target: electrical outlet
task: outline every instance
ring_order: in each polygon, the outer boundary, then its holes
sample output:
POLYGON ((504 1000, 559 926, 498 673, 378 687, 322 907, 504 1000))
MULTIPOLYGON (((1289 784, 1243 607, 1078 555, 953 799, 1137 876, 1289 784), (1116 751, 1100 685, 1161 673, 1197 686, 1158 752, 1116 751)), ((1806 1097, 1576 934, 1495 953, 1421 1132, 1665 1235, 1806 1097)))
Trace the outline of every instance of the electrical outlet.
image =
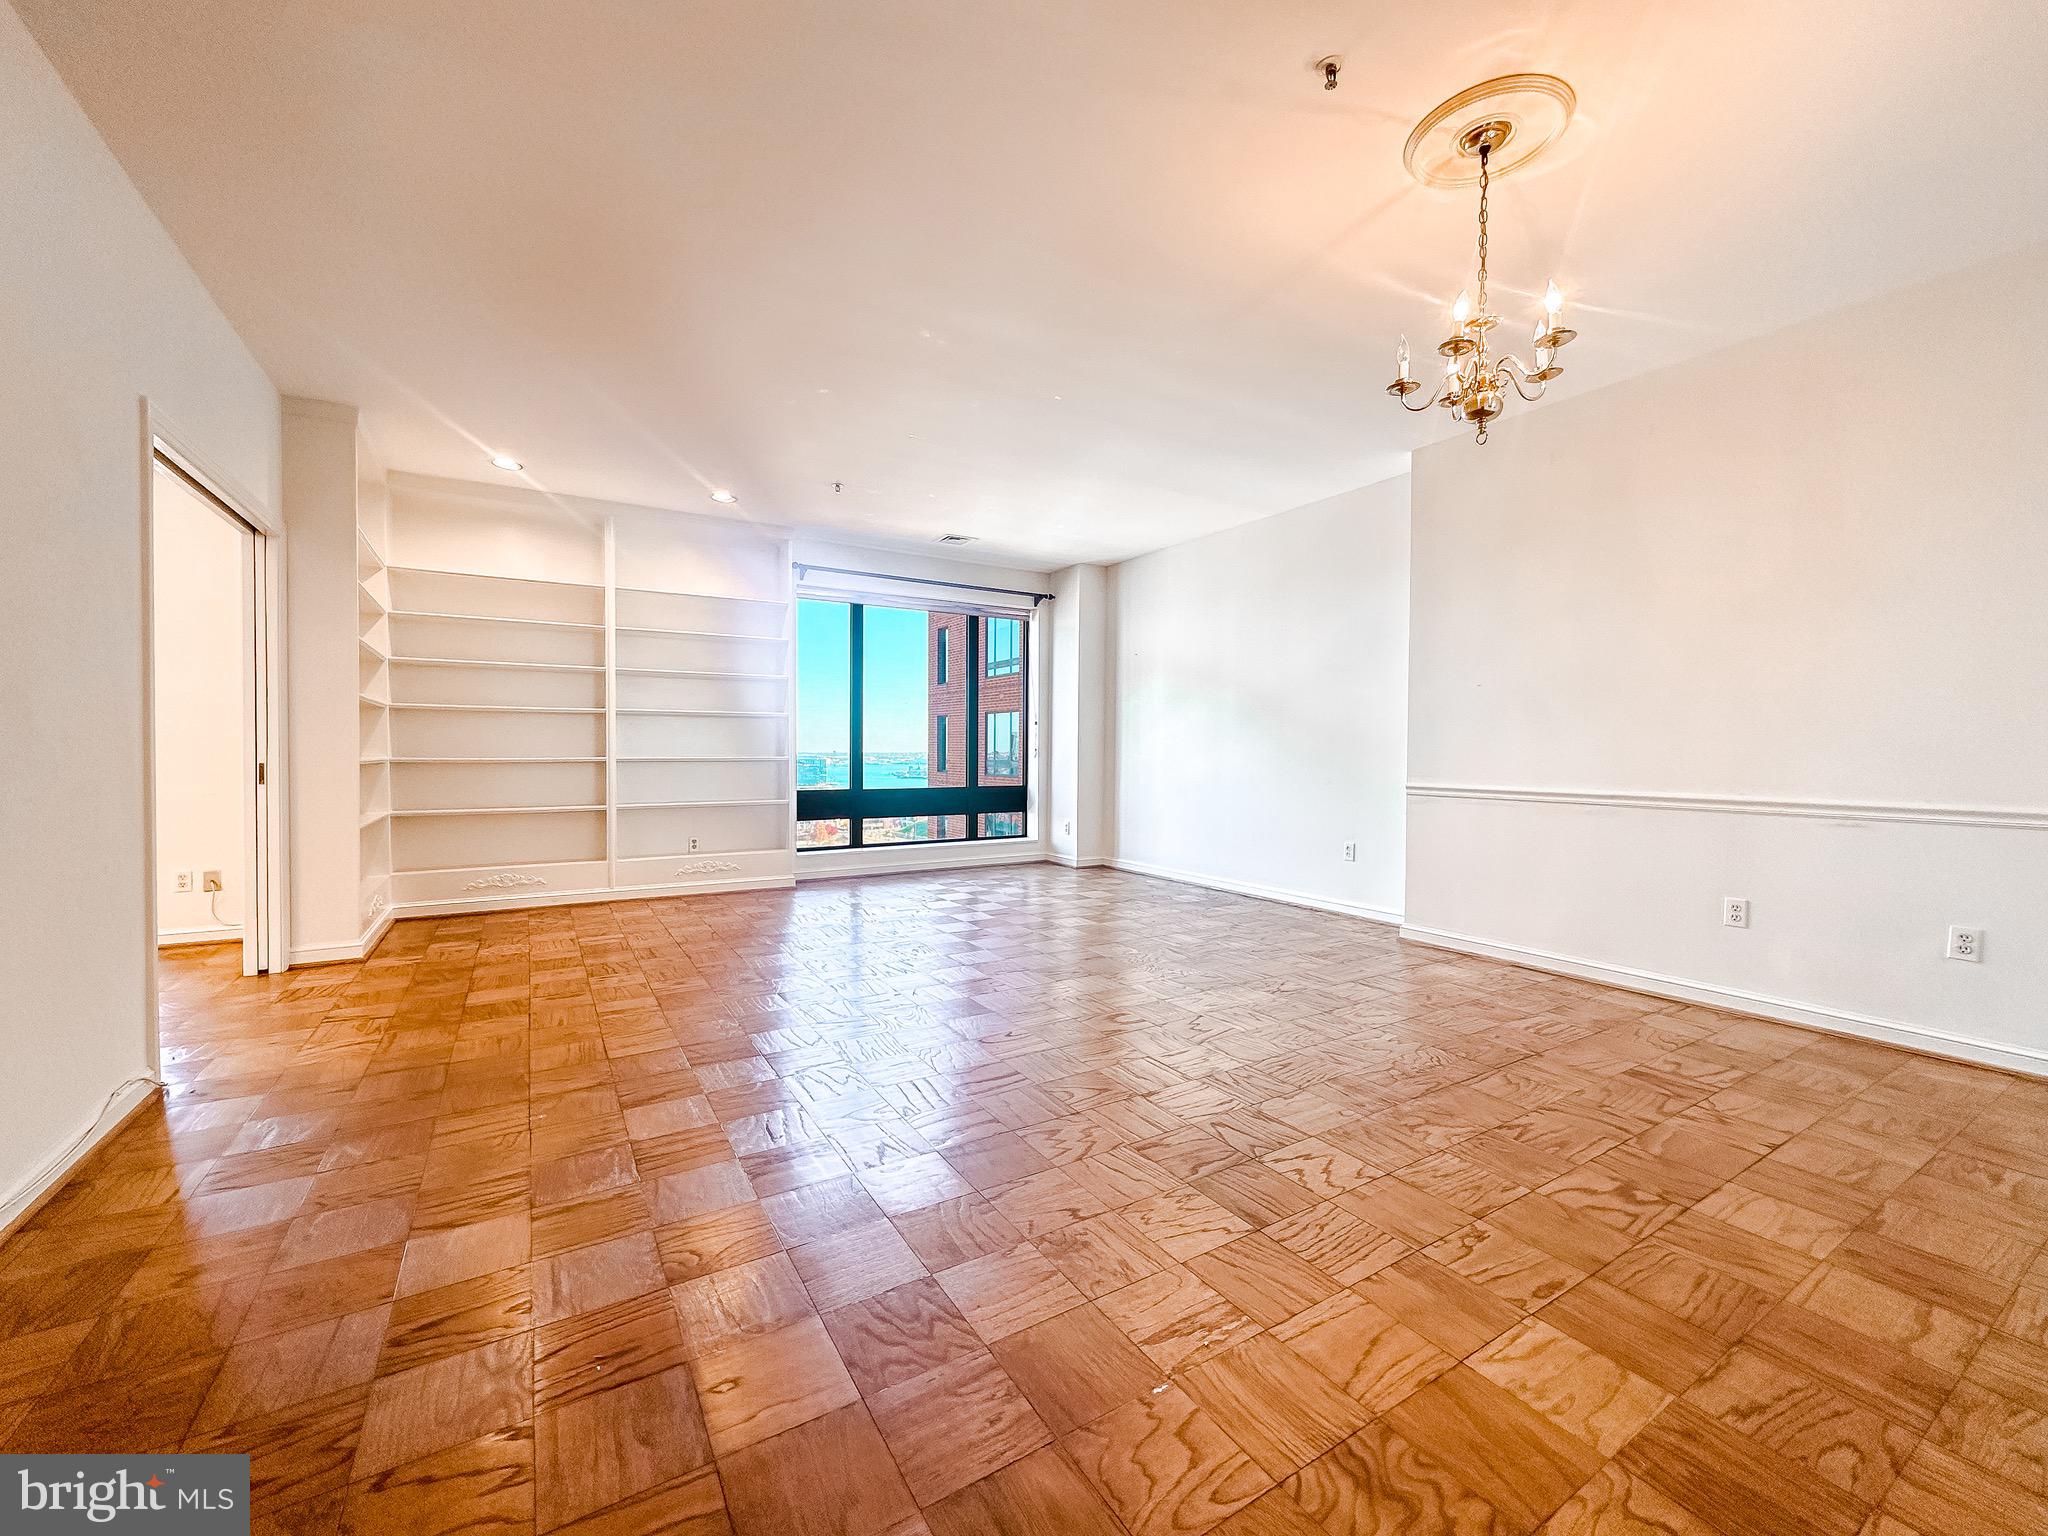
POLYGON ((1951 925, 1948 930, 1946 952, 1946 958, 1975 963, 1981 961, 1984 938, 1984 930, 1951 925))
POLYGON ((689 852, 696 853, 699 849, 699 844, 700 840, 693 836, 689 841, 689 852))
POLYGON ((1073 835, 1073 822, 1069 820, 1062 823, 1064 835, 1070 837, 1073 835))
POLYGON ((1357 844, 1351 841, 1343 842, 1341 853, 1344 862, 1355 862, 1357 855, 1357 844))
POLYGON ((175 890, 179 893, 191 893, 195 888, 195 876, 194 872, 188 870, 177 872, 175 878, 175 890))
POLYGON ((224 887, 222 872, 217 869, 204 872, 202 888, 205 893, 217 893, 223 891, 224 887))
POLYGON ((1724 926, 1747 929, 1750 921, 1750 904, 1747 898, 1725 897, 1723 903, 1723 912, 1722 919, 1724 926))

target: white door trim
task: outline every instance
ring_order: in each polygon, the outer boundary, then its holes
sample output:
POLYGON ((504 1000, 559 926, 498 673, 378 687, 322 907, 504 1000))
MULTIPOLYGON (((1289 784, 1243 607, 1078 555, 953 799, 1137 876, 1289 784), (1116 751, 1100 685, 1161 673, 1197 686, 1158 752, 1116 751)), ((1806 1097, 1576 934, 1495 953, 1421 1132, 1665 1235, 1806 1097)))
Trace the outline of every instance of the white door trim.
POLYGON ((245 923, 245 970, 283 971, 288 965, 288 793, 284 637, 284 528, 279 514, 209 460, 147 397, 141 398, 140 458, 142 569, 145 825, 149 877, 146 887, 143 940, 147 956, 146 1037, 151 1071, 159 1071, 155 871, 154 484, 159 457, 250 528, 252 555, 246 587, 253 640, 252 753, 247 754, 247 802, 255 807, 249 830, 250 908, 245 923))

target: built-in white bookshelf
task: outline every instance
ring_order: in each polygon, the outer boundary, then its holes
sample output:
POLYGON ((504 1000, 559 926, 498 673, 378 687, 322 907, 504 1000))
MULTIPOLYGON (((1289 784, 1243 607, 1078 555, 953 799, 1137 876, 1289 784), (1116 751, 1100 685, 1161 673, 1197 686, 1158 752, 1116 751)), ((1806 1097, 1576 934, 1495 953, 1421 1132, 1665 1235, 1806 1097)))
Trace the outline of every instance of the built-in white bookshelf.
POLYGON ((677 536, 655 523, 545 529, 550 558, 535 555, 535 538, 459 536, 437 526, 408 541, 403 500, 394 509, 394 555, 374 592, 383 642, 365 661, 365 784, 377 783, 394 905, 400 910, 450 910, 549 895, 601 895, 609 891, 714 889, 787 880, 793 872, 789 665, 790 597, 787 542, 748 531, 677 536), (435 551, 435 563, 407 564, 415 545, 435 551))
POLYGON ((358 698, 360 742, 358 860, 359 882, 358 918, 367 932, 390 904, 393 871, 391 745, 390 582, 383 556, 359 528, 356 539, 359 622, 359 681, 358 698))

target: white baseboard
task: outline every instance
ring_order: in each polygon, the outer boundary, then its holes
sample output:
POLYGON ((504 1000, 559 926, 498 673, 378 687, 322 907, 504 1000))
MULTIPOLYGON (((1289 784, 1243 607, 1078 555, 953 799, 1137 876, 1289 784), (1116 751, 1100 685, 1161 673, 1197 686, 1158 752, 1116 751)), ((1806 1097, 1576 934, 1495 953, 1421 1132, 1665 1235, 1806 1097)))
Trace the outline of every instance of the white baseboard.
POLYGON ((1111 867, 1123 871, 1275 902, 1395 925, 1401 924, 1402 915, 1398 912, 1282 888, 1235 880, 1117 857, 1101 861, 1111 867))
POLYGON ((161 1085, 153 1080, 136 1080, 124 1085, 111 1097, 96 1117, 63 1149, 54 1154, 0 1202, 0 1238, 4 1238, 54 1194, 69 1173, 126 1124, 129 1119, 161 1092, 161 1085))
POLYGON ((1096 856, 1084 857, 1073 856, 1055 852, 1048 852, 1045 857, 1047 861, 1075 869, 1085 868, 1108 867, 1114 862, 1108 858, 1096 856))
POLYGON ((931 872, 1045 862, 1047 855, 1039 842, 1029 842, 1019 847, 977 850, 972 843, 957 843, 928 848, 910 845, 841 850, 813 850, 797 854, 797 882, 917 872, 931 872))
POLYGON ((373 951, 393 922, 396 913, 387 907, 357 939, 336 944, 294 947, 289 953, 290 965, 310 965, 353 961, 365 958, 373 951))
POLYGON ((241 942, 244 930, 238 925, 219 925, 189 929, 161 931, 156 942, 160 949, 191 945, 241 942))
POLYGON ((1484 956, 1540 970, 1655 996, 1700 1004, 2034 1076, 2048 1076, 2048 1052, 1808 1003, 1801 1003, 1735 988, 1718 986, 1631 967, 1608 964, 1416 925, 1402 925, 1400 937, 1433 947, 1484 956))
POLYGON ((389 911, 393 919, 446 916, 558 906, 624 902, 661 898, 791 888, 795 882, 787 875, 649 885, 520 894, 501 893, 477 898, 456 898, 396 904, 389 911))

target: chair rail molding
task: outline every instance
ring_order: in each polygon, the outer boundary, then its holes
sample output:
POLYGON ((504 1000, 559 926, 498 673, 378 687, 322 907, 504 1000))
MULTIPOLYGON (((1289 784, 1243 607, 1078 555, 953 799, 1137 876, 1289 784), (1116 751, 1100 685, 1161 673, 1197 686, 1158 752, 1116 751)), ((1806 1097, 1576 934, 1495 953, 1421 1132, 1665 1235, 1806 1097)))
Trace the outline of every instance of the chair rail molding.
POLYGON ((1408 797, 1419 798, 1588 806, 1622 809, 1788 817, 1840 821, 1961 825, 2037 831, 2048 830, 2048 808, 1986 807, 1910 802, 1868 802, 1799 797, 1768 797, 1688 792, 1659 792, 1411 781, 1405 786, 1408 797))

